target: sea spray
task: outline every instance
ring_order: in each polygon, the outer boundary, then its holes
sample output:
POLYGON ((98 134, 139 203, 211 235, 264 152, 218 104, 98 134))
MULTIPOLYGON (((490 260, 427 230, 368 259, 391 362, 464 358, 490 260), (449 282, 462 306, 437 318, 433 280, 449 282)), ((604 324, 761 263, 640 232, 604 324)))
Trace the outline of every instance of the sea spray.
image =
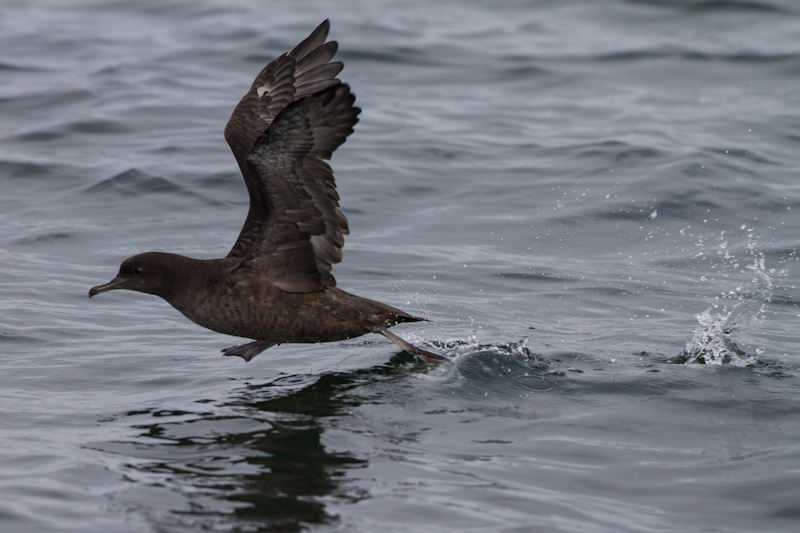
POLYGON ((750 261, 744 268, 740 268, 740 263, 730 251, 726 241, 721 240, 718 246, 718 253, 729 266, 743 274, 750 274, 750 280, 741 284, 717 297, 716 300, 733 300, 733 305, 715 303, 710 307, 697 315, 698 325, 691 340, 687 342, 679 356, 675 358, 673 362, 689 364, 730 364, 736 366, 747 366, 755 362, 757 354, 749 354, 742 349, 732 340, 731 335, 740 330, 750 328, 762 320, 767 305, 772 295, 773 283, 765 264, 765 256, 759 250, 751 232, 747 247, 747 251, 750 261))

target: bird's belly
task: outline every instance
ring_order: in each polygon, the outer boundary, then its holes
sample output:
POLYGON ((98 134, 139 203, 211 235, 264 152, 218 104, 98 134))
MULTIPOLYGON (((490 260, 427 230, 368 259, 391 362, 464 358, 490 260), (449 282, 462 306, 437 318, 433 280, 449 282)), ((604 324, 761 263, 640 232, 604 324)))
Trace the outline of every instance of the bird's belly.
POLYGON ((363 335, 369 331, 356 310, 349 309, 336 299, 323 296, 321 292, 307 294, 281 293, 277 295, 262 295, 260 299, 247 294, 235 294, 219 299, 216 306, 203 305, 195 309, 178 309, 192 321, 211 330, 230 335, 277 343, 309 343, 341 340, 363 335))

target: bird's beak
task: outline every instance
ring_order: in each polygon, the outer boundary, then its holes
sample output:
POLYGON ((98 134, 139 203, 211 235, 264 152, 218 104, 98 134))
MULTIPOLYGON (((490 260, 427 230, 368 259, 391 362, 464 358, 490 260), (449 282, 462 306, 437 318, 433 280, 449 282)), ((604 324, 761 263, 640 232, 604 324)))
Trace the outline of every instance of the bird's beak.
POLYGON ((123 288, 124 280, 118 276, 106 284, 97 286, 91 288, 88 294, 90 298, 98 294, 116 289, 123 288))

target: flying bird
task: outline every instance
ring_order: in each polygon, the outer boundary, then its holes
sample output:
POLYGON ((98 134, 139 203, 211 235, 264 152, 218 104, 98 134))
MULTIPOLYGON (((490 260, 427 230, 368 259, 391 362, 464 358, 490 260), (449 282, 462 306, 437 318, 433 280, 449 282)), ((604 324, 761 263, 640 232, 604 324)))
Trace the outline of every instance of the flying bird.
POLYGON ((331 271, 333 264, 340 262, 349 224, 340 209, 333 172, 326 162, 353 131, 360 112, 349 86, 336 78, 344 64, 332 60, 338 46, 335 41, 325 42, 330 27, 327 19, 296 47, 269 63, 258 75, 233 112, 225 129, 225 137, 236 159, 250 195, 249 211, 239 236, 225 258, 201 260, 170 253, 147 252, 124 259, 114 280, 90 289, 89 297, 118 288, 158 295, 196 324, 221 333, 252 339, 248 343, 224 349, 223 354, 249 360, 270 347, 285 343, 317 343, 343 340, 371 333, 380 333, 409 353, 429 362, 450 362, 448 358, 410 344, 386 329, 396 324, 426 320, 380 302, 360 297, 339 289, 331 271))

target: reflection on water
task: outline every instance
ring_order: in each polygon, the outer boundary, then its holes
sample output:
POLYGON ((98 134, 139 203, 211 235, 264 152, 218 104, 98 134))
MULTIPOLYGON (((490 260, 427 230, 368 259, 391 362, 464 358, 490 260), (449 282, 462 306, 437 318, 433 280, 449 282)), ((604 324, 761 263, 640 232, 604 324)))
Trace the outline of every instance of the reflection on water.
MULTIPOLYGON (((134 425, 141 432, 133 441, 108 443, 97 446, 100 450, 139 460, 124 465, 126 475, 147 485, 148 494, 159 488, 167 490, 160 514, 149 518, 161 525, 187 526, 187 522, 201 528, 228 522, 244 525, 251 524, 256 530, 293 531, 301 529, 303 524, 336 522, 336 517, 326 512, 325 498, 337 498, 351 501, 367 497, 364 491, 342 485, 346 470, 366 466, 366 460, 345 452, 328 452, 322 440, 326 419, 345 415, 349 409, 374 400, 354 390, 362 384, 392 381, 421 370, 415 358, 402 352, 385 365, 355 371, 313 376, 283 376, 266 383, 248 384, 226 401, 203 412, 167 411, 139 411, 126 413, 125 418, 147 417, 147 421, 134 425), (176 493, 184 501, 175 502, 176 493)), ((139 505, 136 492, 121 497, 124 506, 139 505)), ((151 500, 146 507, 158 507, 151 500)))

